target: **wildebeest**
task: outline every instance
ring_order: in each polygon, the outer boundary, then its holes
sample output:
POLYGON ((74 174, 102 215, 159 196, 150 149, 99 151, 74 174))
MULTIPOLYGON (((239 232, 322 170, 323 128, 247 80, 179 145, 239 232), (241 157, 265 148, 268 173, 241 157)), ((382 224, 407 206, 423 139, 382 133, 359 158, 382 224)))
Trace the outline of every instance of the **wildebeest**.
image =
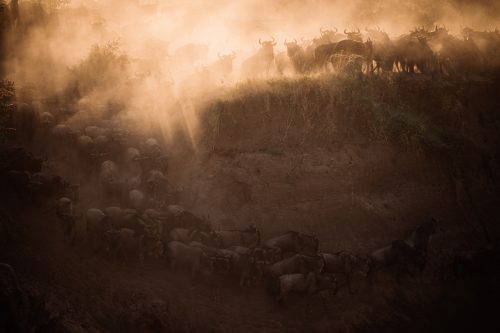
POLYGON ((268 267, 267 272, 270 278, 275 279, 282 275, 289 274, 295 274, 297 273, 306 274, 313 271, 316 272, 321 272, 325 265, 325 259, 321 256, 310 256, 299 254, 293 256, 282 260, 273 264, 268 267))
POLYGON ((107 230, 104 234, 104 238, 106 242, 107 248, 107 252, 109 258, 114 258, 119 260, 128 261, 132 261, 137 260, 142 263, 143 257, 141 246, 142 244, 142 240, 133 230, 126 228, 122 228, 120 229, 113 229, 107 230))
POLYGON ((468 27, 464 27, 462 30, 462 34, 470 49, 476 50, 480 52, 481 56, 485 63, 488 69, 497 69, 500 65, 500 33, 498 29, 496 29, 493 31, 476 31, 468 27))
POLYGON ((321 26, 320 31, 320 35, 318 38, 314 38, 312 41, 312 46, 315 48, 321 45, 323 45, 337 42, 342 39, 337 33, 339 29, 335 28, 334 29, 334 30, 327 29, 323 29, 321 26))
POLYGON ((366 258, 342 251, 334 254, 326 253, 322 253, 321 256, 323 257, 325 264, 323 272, 329 273, 333 273, 337 275, 343 275, 346 280, 349 292, 353 294, 351 283, 351 277, 355 274, 359 274, 366 277, 370 270, 370 262, 368 258, 366 258))
POLYGON ((91 245, 95 252, 99 252, 103 249, 105 245, 105 241, 104 234, 113 227, 110 222, 108 217, 102 210, 95 208, 91 208, 86 211, 85 216, 86 227, 87 233, 87 243, 91 245))
POLYGON ((397 281, 402 275, 407 274, 414 275, 422 271, 422 270, 425 265, 425 259, 420 252, 415 249, 402 240, 396 240, 389 245, 375 251, 369 255, 370 263, 370 271, 369 275, 372 276, 377 271, 381 270, 390 272, 396 275, 397 281))
POLYGON ((73 233, 72 237, 76 236, 73 232, 75 227, 75 223, 78 216, 75 215, 73 209, 73 204, 72 200, 66 197, 62 197, 57 200, 56 205, 56 214, 63 226, 65 234, 69 235, 73 233))
POLYGON ((260 231, 255 227, 249 227, 248 229, 240 230, 226 230, 214 231, 213 233, 217 239, 221 248, 227 248, 233 246, 255 247, 260 244, 260 231))
POLYGON ((123 181, 121 180, 119 171, 116 163, 110 160, 106 160, 101 164, 99 176, 99 180, 100 184, 105 192, 112 197, 116 198, 120 198, 122 190, 123 181))
POLYGON ((243 62, 241 66, 241 70, 243 77, 247 78, 264 76, 268 76, 271 67, 274 61, 274 47, 276 44, 273 37, 273 39, 269 41, 262 41, 259 38, 260 49, 253 55, 248 58, 243 62))
POLYGON ((240 251, 244 248, 240 247, 238 252, 233 249, 216 249, 215 253, 212 251, 207 251, 206 247, 204 251, 214 258, 215 269, 216 273, 219 262, 223 266, 219 269, 223 272, 238 277, 240 287, 252 287, 262 275, 257 266, 256 260, 251 254, 251 250, 245 247, 246 251, 240 251))
POLYGON ((316 255, 318 251, 319 246, 319 242, 316 236, 302 233, 294 231, 289 231, 279 236, 269 239, 264 243, 265 247, 270 248, 279 248, 282 254, 291 253, 299 253, 311 255, 316 255))
POLYGON ((373 41, 373 59, 376 63, 374 70, 379 70, 391 72, 393 70, 395 59, 395 50, 394 43, 390 39, 386 32, 382 31, 378 26, 377 29, 371 29, 365 28, 365 30, 369 40, 373 41))
POLYGON ((207 69, 210 73, 211 81, 217 84, 226 83, 231 80, 231 76, 233 72, 233 61, 236 57, 236 55, 233 51, 231 54, 223 54, 225 55, 218 54, 218 59, 207 67, 207 69))
POLYGON ((167 252, 166 254, 167 258, 170 262, 170 267, 174 269, 182 267, 188 270, 193 278, 198 274, 210 273, 213 272, 213 262, 204 252, 201 248, 187 245, 181 242, 176 241, 172 241, 167 244, 167 252))
POLYGON ((70 184, 61 178, 60 176, 43 172, 39 172, 31 175, 30 180, 30 185, 34 195, 36 199, 46 199, 51 197, 55 195, 60 195, 64 194, 70 188, 70 184))
POLYGON ((164 173, 158 170, 152 170, 148 172, 146 179, 146 183, 148 187, 148 191, 150 195, 154 198, 165 198, 169 193, 169 182, 167 178, 164 173))
POLYGON ((307 54, 303 47, 298 44, 296 40, 292 42, 287 42, 285 39, 285 45, 287 49, 287 54, 293 66, 294 71, 299 74, 304 74, 313 70, 314 58, 307 54))
POLYGON ((335 47, 334 54, 330 59, 335 67, 344 67, 347 61, 347 65, 352 62, 356 66, 353 68, 361 72, 363 61, 366 65, 367 72, 373 71, 373 43, 369 40, 366 42, 357 41, 357 40, 348 39, 338 42, 335 47))
POLYGON ((322 44, 315 48, 314 53, 314 59, 316 67, 320 69, 325 69, 325 68, 333 55, 335 54, 337 43, 330 43, 326 44, 322 44))
POLYGON ((115 206, 111 206, 104 209, 104 213, 110 226, 115 229, 127 228, 135 231, 138 236, 144 234, 144 225, 145 223, 140 216, 140 214, 137 210, 133 209, 124 209, 115 206))
POLYGON ((290 58, 288 57, 287 52, 283 51, 279 52, 275 55, 275 60, 274 60, 276 68, 277 73, 281 75, 287 75, 292 74, 295 72, 293 64, 290 58))
POLYGON ((321 297, 325 311, 327 307, 326 302, 327 292, 331 290, 336 291, 336 278, 332 275, 326 275, 315 272, 310 272, 306 274, 289 274, 283 275, 278 278, 279 292, 277 299, 281 304, 285 304, 287 296, 291 293, 296 293, 310 296, 319 293, 321 297))
MULTIPOLYGON (((144 193, 138 189, 136 188, 141 184, 139 183, 132 189, 128 192, 128 204, 134 209, 141 211, 144 209, 146 202, 146 197, 144 193)), ((128 186, 135 185, 128 182, 127 181, 127 186, 128 186)))
POLYGON ((395 41, 394 46, 396 63, 396 67, 404 72, 410 73, 414 73, 416 68, 423 74, 429 73, 435 68, 435 58, 433 53, 427 42, 427 38, 422 36, 418 33, 411 33, 413 34, 403 36, 395 41))
POLYGON ((182 242, 187 244, 193 240, 193 237, 196 233, 196 231, 188 229, 178 228, 173 228, 169 233, 169 239, 173 241, 175 241, 182 242))
POLYGON ((359 28, 355 30, 357 31, 349 31, 346 29, 344 30, 344 34, 346 35, 348 40, 356 41, 359 42, 363 42, 362 34, 361 33, 359 29, 359 28))

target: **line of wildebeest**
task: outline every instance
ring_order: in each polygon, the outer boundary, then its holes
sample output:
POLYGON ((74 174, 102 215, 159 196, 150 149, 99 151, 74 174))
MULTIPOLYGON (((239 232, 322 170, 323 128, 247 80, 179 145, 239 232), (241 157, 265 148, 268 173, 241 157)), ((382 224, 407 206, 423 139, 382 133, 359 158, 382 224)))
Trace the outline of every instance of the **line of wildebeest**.
MULTIPOLYGON (((261 240, 261 232, 255 225, 233 230, 216 229, 207 218, 200 218, 179 205, 179 190, 170 183, 167 176, 169 158, 165 147, 154 137, 143 137, 124 127, 119 121, 97 120, 82 122, 76 129, 55 120, 59 118, 46 112, 39 115, 31 141, 42 138, 51 155, 67 168, 71 168, 87 184, 71 184, 53 172, 41 170, 43 165, 48 169, 50 163, 32 155, 23 148, 6 145, 0 150, 0 179, 2 183, 2 196, 11 199, 15 197, 25 205, 39 204, 46 213, 53 208, 71 244, 82 247, 94 254, 102 255, 109 260, 141 263, 162 261, 172 269, 187 270, 192 278, 222 275, 235 277, 242 287, 251 287, 263 282, 278 294, 278 300, 283 301, 290 292, 328 295, 330 290, 336 290, 339 281, 345 281, 350 292, 352 277, 359 275, 369 278, 375 271, 384 271, 395 275, 397 281, 402 276, 420 274, 426 266, 428 244, 436 228, 436 221, 432 218, 418 225, 406 239, 397 240, 384 247, 367 254, 351 253, 347 251, 332 253, 323 252, 315 235, 291 230, 272 238, 261 240)), ((498 248, 487 248, 479 250, 456 252, 454 268, 459 271, 489 273, 498 271, 500 260, 498 248)), ((4 220, 2 229, 7 233, 9 227, 4 220)))
MULTIPOLYGON (((268 74, 274 67, 279 74, 289 73, 306 74, 324 71, 329 69, 374 72, 398 72, 451 75, 484 74, 500 67, 500 34, 498 30, 490 31, 476 31, 468 27, 462 28, 460 37, 452 35, 445 26, 437 26, 430 30, 423 27, 418 27, 406 34, 393 38, 379 28, 366 28, 363 32, 358 29, 351 31, 345 29, 342 33, 335 29, 320 29, 320 36, 311 40, 285 40, 286 51, 274 52, 277 44, 274 39, 263 41, 259 40, 260 48, 255 54, 242 61, 241 68, 242 77, 254 77, 268 74)), ((230 74, 232 70, 232 62, 236 54, 219 55, 219 60, 207 67, 207 71, 220 72, 230 74)), ((208 52, 207 45, 187 44, 178 52, 183 58, 196 56, 203 52, 208 52)))

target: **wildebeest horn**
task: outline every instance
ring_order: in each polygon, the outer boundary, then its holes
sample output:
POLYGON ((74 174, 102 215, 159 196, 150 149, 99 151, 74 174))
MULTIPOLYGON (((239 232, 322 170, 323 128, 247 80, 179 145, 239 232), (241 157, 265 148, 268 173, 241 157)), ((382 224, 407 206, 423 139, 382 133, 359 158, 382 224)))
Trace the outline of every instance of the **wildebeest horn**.
POLYGON ((376 26, 378 31, 380 32, 381 30, 379 26, 378 25, 376 26))
POLYGON ((347 29, 344 29, 344 34, 348 35, 346 34, 348 34, 347 29))
POLYGON ((259 38, 259 44, 262 45, 261 38, 259 38))
POLYGON ((338 31, 337 27, 334 27, 335 31, 336 34, 338 31))
POLYGON ((360 29, 358 28, 357 27, 357 32, 360 33, 360 29))

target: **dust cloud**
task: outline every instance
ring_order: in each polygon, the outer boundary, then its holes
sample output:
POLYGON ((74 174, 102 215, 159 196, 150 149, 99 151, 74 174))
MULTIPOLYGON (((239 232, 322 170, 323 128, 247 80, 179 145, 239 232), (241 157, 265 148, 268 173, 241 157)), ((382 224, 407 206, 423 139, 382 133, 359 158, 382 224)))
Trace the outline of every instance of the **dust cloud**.
POLYGON ((7 78, 15 82, 18 88, 18 97, 39 101, 41 111, 48 106, 47 99, 62 101, 79 111, 69 123, 97 117, 104 112, 114 115, 113 109, 124 110, 127 120, 143 127, 146 132, 151 124, 160 124, 166 141, 172 140, 175 131, 181 128, 187 131, 194 143, 198 119, 192 98, 214 94, 246 78, 240 75, 240 65, 260 48, 259 41, 272 40, 276 41, 275 52, 285 51, 284 40, 310 40, 320 35, 320 28, 344 30, 378 26, 393 36, 399 36, 418 26, 433 27, 437 24, 445 24, 453 34, 459 35, 460 26, 472 26, 477 29, 494 29, 500 12, 500 5, 497 1, 485 0, 472 2, 461 0, 435 1, 430 0, 410 1, 393 0, 385 1, 363 0, 350 1, 324 0, 257 0, 253 1, 151 0, 111 0, 91 1, 45 0, 41 1, 19 1, 19 18, 12 17, 15 33, 9 40, 9 48, 13 50, 6 60, 7 78), (217 60, 226 55, 232 59, 232 68, 227 69, 217 60))

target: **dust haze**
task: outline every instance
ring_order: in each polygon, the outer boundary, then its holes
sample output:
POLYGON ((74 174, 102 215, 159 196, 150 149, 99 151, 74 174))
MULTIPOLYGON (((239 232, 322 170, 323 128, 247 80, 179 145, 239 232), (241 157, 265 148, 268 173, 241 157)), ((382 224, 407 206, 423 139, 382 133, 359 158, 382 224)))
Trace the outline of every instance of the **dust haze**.
POLYGON ((260 40, 276 39, 276 51, 284 51, 284 40, 309 40, 318 36, 320 29, 353 29, 378 26, 394 37, 405 33, 417 26, 433 27, 437 24, 443 24, 458 36, 461 26, 472 26, 477 29, 492 29, 496 26, 500 5, 494 1, 483 1, 472 4, 466 1, 335 1, 319 0, 297 1, 230 1, 218 0, 209 2, 203 1, 41 1, 42 8, 38 8, 36 2, 20 1, 20 7, 28 9, 20 19, 30 26, 21 42, 9 41, 15 45, 16 58, 7 59, 8 76, 20 87, 36 86, 44 97, 64 94, 71 90, 75 93, 74 108, 102 110, 112 104, 127 110, 127 115, 145 126, 152 120, 163 124, 165 140, 171 139, 175 128, 187 129, 193 141, 197 125, 196 115, 188 99, 217 92, 246 79, 240 76, 239 66, 246 58, 258 50, 260 40), (219 55, 234 54, 233 71, 224 76, 210 69, 210 65, 217 61, 219 55), (184 54, 175 52, 187 44, 206 45, 208 53, 183 62, 184 54), (98 57, 117 56, 106 64, 98 63, 98 57))
POLYGON ((475 332, 478 327, 498 327, 500 302, 500 99, 500 0, 382 0, 0 0, 0 332, 405 332, 475 332))

